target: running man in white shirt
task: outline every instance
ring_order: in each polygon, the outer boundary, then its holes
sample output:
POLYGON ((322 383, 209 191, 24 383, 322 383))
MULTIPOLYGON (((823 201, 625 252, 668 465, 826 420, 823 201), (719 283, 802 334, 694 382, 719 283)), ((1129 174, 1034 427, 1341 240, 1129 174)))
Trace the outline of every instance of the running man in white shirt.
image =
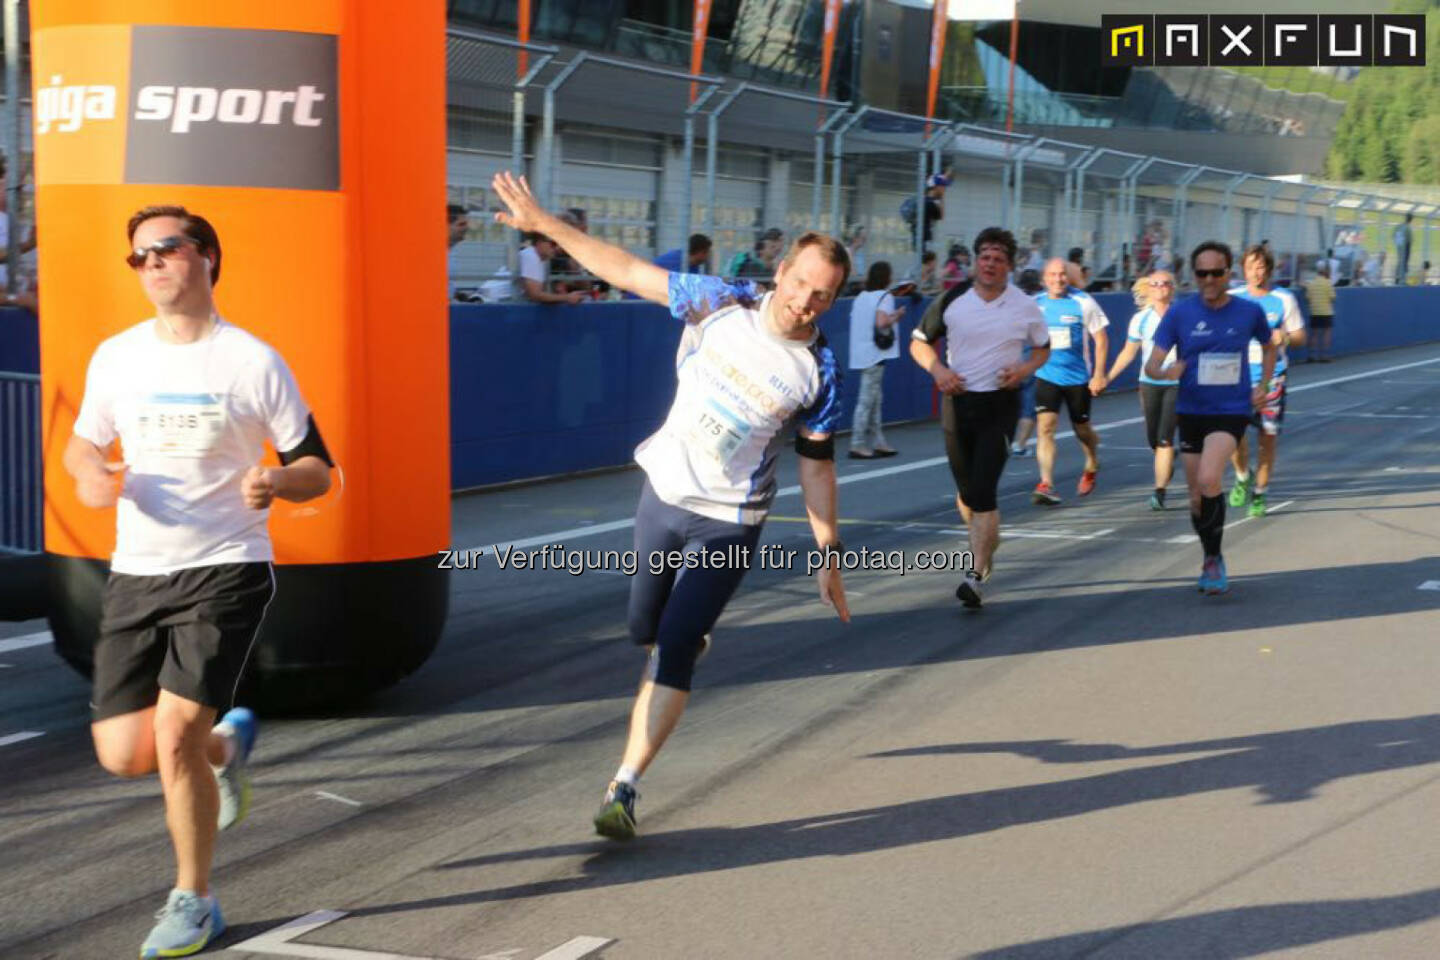
POLYGON ((981 231, 976 238, 974 285, 962 293, 960 285, 931 304, 912 336, 910 356, 933 377, 942 396, 942 422, 947 456, 957 491, 957 506, 968 528, 975 568, 967 570, 955 593, 967 609, 982 606, 980 583, 989 578, 992 557, 999 538, 998 486, 1020 410, 1020 389, 1028 378, 1048 361, 1050 352, 1046 319, 1036 301, 1009 282, 1017 249, 1011 233, 992 226, 981 231), (944 337, 947 355, 942 360, 934 344, 944 337), (1027 342, 1033 348, 1028 360, 1022 354, 1027 342))
POLYGON ((289 369, 275 350, 218 316, 212 296, 222 263, 219 236, 204 218, 172 205, 139 210, 128 223, 131 265, 157 315, 100 343, 90 363, 83 402, 63 459, 82 504, 99 510, 117 506, 117 536, 94 653, 92 734, 100 763, 112 773, 133 778, 159 770, 177 866, 177 880, 140 957, 182 956, 197 952, 225 930, 218 902, 208 887, 216 833, 246 816, 250 790, 246 764, 256 736, 254 715, 232 705, 250 650, 273 592, 272 550, 266 526, 272 500, 306 501, 328 491, 332 462, 289 369), (279 453, 282 466, 261 465, 267 439, 279 453), (124 462, 106 461, 115 439, 123 444, 124 462))
MULTIPOLYGON (((1306 336, 1305 325, 1295 296, 1287 289, 1270 287, 1275 261, 1269 249, 1262 245, 1252 245, 1241 257, 1246 286, 1230 290, 1230 295, 1256 303, 1264 312, 1272 333, 1272 343, 1277 347, 1273 374, 1266 386, 1266 400, 1252 418, 1257 430, 1258 465, 1251 472, 1248 439, 1241 438, 1232 457, 1236 480, 1229 497, 1230 507, 1243 507, 1249 498, 1249 517, 1266 516, 1268 487, 1274 468, 1278 438, 1282 430, 1286 403, 1287 347, 1304 345, 1306 336)), ((1251 343, 1248 358, 1252 383, 1261 383, 1262 348, 1260 343, 1251 343)))
POLYGON ((630 588, 629 627, 633 641, 650 649, 651 658, 634 704, 622 762, 593 821, 598 834, 618 839, 634 837, 636 784, 679 721, 687 703, 695 661, 708 644, 708 634, 743 577, 777 488, 776 469, 780 446, 793 425, 803 496, 819 552, 815 554, 820 599, 849 621, 839 564, 833 431, 841 409, 835 358, 815 324, 833 302, 848 276, 849 255, 837 240, 814 232, 800 236, 778 266, 774 292, 761 296, 749 282, 731 284, 713 276, 672 273, 571 227, 539 207, 524 180, 507 173, 496 174, 492 186, 509 211, 495 214, 499 222, 554 238, 588 271, 615 286, 667 307, 686 324, 677 356, 677 394, 664 424, 637 448, 636 459, 647 475, 634 523, 639 571, 630 588), (671 561, 652 567, 652 559, 674 553, 692 558, 678 571, 671 561))

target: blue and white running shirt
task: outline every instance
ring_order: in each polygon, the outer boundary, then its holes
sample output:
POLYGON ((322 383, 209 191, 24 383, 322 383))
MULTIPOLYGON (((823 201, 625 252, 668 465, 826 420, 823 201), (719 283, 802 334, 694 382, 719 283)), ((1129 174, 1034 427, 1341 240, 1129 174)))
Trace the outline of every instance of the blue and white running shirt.
MULTIPOLYGON (((1230 295, 1256 303, 1262 310, 1272 331, 1283 326, 1287 340, 1278 347, 1274 371, 1275 377, 1285 373, 1288 366, 1286 346, 1289 334, 1304 330, 1304 323, 1296 298, 1290 291, 1279 288, 1272 289, 1259 296, 1252 295, 1245 286, 1229 290, 1230 295)), ((1252 342, 1248 356, 1252 381, 1258 382, 1262 371, 1263 357, 1263 346, 1252 342)))
POLYGON ((1252 415, 1251 391, 1252 381, 1244 356, 1249 344, 1258 340, 1263 344, 1271 334, 1263 313, 1254 302, 1232 297, 1219 309, 1211 309, 1197 293, 1181 299, 1168 310, 1154 334, 1154 347, 1168 351, 1173 347, 1186 365, 1181 377, 1176 406, 1177 413, 1187 415, 1252 415))
POLYGON ((1036 377, 1060 386, 1074 386, 1088 383, 1091 376, 1087 363, 1084 338, 1087 332, 1091 334, 1108 326, 1108 319, 1095 300, 1083 291, 1070 287, 1063 298, 1053 298, 1045 291, 1034 297, 1045 316, 1048 330, 1051 352, 1047 361, 1036 373, 1036 377))
POLYGON ((715 276, 671 273, 669 283, 671 315, 688 322, 677 355, 676 397, 662 427, 638 446, 634 455, 661 501, 711 518, 748 525, 763 523, 777 488, 775 474, 779 450, 789 426, 798 424, 814 435, 828 435, 834 431, 842 409, 836 359, 818 331, 810 341, 787 340, 770 331, 762 315, 771 294, 756 299, 756 288, 748 282, 728 283, 715 276))
MULTIPOLYGON (((1141 344, 1140 358, 1141 362, 1141 370, 1139 382, 1155 386, 1174 387, 1177 381, 1152 379, 1143 370, 1153 351, 1155 332, 1159 325, 1161 318, 1152 307, 1147 307, 1133 315, 1127 333, 1127 340, 1141 344)), ((1166 357, 1164 365, 1168 367, 1176 358, 1176 351, 1172 348, 1166 357)))

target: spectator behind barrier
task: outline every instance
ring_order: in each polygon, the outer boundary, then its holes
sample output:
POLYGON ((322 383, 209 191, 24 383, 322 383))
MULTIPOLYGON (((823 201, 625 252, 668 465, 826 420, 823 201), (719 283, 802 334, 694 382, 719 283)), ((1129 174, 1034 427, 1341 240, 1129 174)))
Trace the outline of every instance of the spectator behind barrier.
POLYGON ((457 245, 465 240, 469 227, 468 211, 463 205, 451 203, 447 205, 448 252, 447 263, 447 274, 449 278, 448 298, 452 301, 459 299, 468 299, 468 294, 457 291, 455 279, 458 269, 456 250, 457 245))
POLYGON ((713 247, 711 239, 706 234, 696 233, 690 236, 683 260, 686 265, 682 266, 682 249, 675 248, 658 256, 652 261, 655 265, 672 272, 697 274, 706 273, 713 247))
POLYGON ((768 280, 774 277, 776 262, 783 248, 785 234, 778 228, 770 228, 763 233, 755 243, 753 253, 738 255, 732 260, 730 274, 733 278, 745 278, 768 280))
MULTIPOLYGON (((38 313, 38 285, 36 281, 36 258, 33 252, 37 246, 34 223, 20 246, 20 268, 13 293, 10 292, 8 269, 10 237, 10 220, 8 210, 8 166, 4 157, 0 155, 0 293, 3 297, 3 305, 21 307, 38 313)), ((21 176, 23 188, 23 172, 21 176)))
POLYGON ((580 291, 554 293, 547 291, 550 263, 559 249, 557 244, 547 237, 537 234, 526 234, 530 244, 521 249, 519 256, 519 282, 516 289, 516 298, 538 303, 555 304, 580 304, 587 298, 587 294, 580 291))

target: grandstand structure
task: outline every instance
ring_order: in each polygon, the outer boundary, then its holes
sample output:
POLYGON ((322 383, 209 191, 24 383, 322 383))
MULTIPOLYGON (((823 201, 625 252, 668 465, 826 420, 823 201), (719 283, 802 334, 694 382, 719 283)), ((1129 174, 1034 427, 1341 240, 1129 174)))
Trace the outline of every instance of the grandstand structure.
MULTIPOLYGON (((829 97, 819 97, 820 5, 788 0, 734 0, 715 4, 700 78, 689 77, 689 4, 562 0, 543 4, 526 51, 514 40, 514 4, 493 0, 455 0, 450 4, 448 174, 450 200, 472 209, 470 235, 452 254, 456 282, 477 285, 513 267, 514 239, 494 223, 490 177, 503 167, 523 168, 547 205, 585 209, 590 231, 646 257, 681 246, 691 231, 712 235, 718 271, 769 227, 849 233, 867 228, 866 261, 888 259, 905 273, 919 269, 916 239, 900 210, 932 171, 955 170, 931 250, 969 241, 979 227, 999 222, 1013 230, 1030 258, 1082 247, 1097 274, 1116 278, 1205 237, 1219 236, 1237 245, 1268 239, 1286 277, 1356 230, 1380 250, 1405 214, 1414 215, 1416 261, 1427 259, 1438 206, 1425 200, 1315 183, 1342 110, 1345 74, 1296 68, 1291 75, 1190 67, 1101 69, 1098 14, 1049 0, 1021 4, 1013 100, 1008 84, 1008 21, 952 24, 936 119, 921 117, 929 11, 926 4, 858 0, 843 7, 829 97)), ((1164 2, 1121 7, 1165 12, 1164 2)), ((1279 0, 1275 13, 1306 5, 1279 0)))

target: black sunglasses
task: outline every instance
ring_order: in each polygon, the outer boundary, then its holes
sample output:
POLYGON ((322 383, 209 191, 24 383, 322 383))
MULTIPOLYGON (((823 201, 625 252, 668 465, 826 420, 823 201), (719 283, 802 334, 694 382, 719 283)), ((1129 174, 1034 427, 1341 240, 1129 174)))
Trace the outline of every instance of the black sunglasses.
POLYGON ((1228 269, 1214 269, 1208 270, 1194 269, 1194 274, 1198 279, 1217 278, 1225 276, 1229 272, 1228 269))
POLYGON ((176 235, 163 238, 147 246, 134 248, 133 252, 126 257, 126 263, 133 269, 140 269, 147 261, 151 253, 158 254, 162 259, 167 259, 174 255, 182 246, 189 244, 199 246, 198 242, 193 238, 181 235, 176 235))

